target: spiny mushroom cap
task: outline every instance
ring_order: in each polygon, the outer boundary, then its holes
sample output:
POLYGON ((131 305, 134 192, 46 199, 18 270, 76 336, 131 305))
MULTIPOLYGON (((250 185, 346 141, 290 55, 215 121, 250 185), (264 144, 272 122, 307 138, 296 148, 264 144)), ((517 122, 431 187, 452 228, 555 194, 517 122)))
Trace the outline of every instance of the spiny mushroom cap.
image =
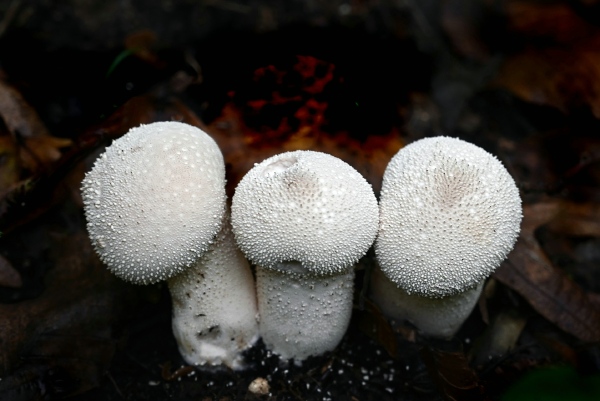
POLYGON ((328 154, 311 151, 293 151, 274 156, 258 164, 246 174, 237 187, 232 202, 232 223, 236 240, 241 249, 252 262, 263 267, 285 271, 289 269, 319 275, 341 273, 363 256, 372 244, 376 235, 378 226, 378 207, 372 188, 356 170, 341 160, 328 154))
POLYGON ((225 171, 223 157, 216 143, 205 133, 196 127, 176 122, 159 122, 134 128, 106 149, 82 182, 82 192, 88 232, 95 249, 103 261, 113 273, 127 281, 138 284, 154 283, 171 277, 187 268, 205 252, 220 228, 225 208, 225 171))
POLYGON ((375 245, 376 256, 384 274, 406 292, 437 298, 456 294, 474 287, 488 276, 502 262, 513 247, 519 233, 522 214, 521 202, 518 190, 512 178, 497 158, 477 146, 458 139, 446 137, 434 137, 417 141, 403 148, 393 157, 384 174, 380 202, 380 230, 375 245))

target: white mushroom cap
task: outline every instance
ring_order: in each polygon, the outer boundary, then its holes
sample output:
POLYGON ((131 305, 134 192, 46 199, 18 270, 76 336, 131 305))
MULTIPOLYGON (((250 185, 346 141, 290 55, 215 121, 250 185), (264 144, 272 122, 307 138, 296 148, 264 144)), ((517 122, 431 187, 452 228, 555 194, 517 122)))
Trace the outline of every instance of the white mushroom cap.
POLYGON ((89 236, 99 256, 112 272, 123 279, 138 284, 154 283, 171 277, 189 267, 208 249, 221 224, 225 208, 225 169, 222 155, 215 141, 198 128, 180 122, 160 122, 132 128, 127 134, 115 141, 100 157, 82 182, 82 192, 89 236))
POLYGON ((486 278, 505 258, 512 248, 519 234, 522 211, 519 193, 514 181, 498 159, 477 146, 458 139, 446 137, 436 137, 419 140, 401 149, 390 162, 384 174, 380 203, 380 232, 375 244, 376 256, 384 274, 397 285, 408 293, 431 297, 443 297, 453 295, 475 287, 486 278))
POLYGON ((252 262, 265 268, 291 270, 305 269, 310 273, 320 275, 340 273, 344 271, 366 253, 376 236, 378 225, 378 206, 372 188, 356 170, 341 160, 328 154, 311 151, 292 151, 271 157, 258 164, 246 174, 237 187, 232 203, 232 223, 236 240, 241 249, 252 262))

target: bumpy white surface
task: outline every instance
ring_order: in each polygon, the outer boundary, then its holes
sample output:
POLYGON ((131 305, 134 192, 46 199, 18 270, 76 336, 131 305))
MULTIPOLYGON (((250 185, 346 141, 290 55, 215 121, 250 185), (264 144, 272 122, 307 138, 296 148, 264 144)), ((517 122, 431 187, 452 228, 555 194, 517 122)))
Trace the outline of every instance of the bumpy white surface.
POLYGON ((274 156, 258 164, 246 174, 236 189, 232 204, 232 224, 238 245, 250 260, 261 267, 275 269, 283 262, 299 262, 304 270, 316 274, 331 274, 345 270, 365 254, 373 242, 378 229, 378 206, 372 188, 356 170, 336 157, 324 153, 309 151, 293 151, 274 156))
POLYGON ((114 141, 98 159, 83 181, 82 190, 88 232, 93 245, 102 260, 113 273, 125 280, 138 284, 154 283, 171 277, 187 268, 207 250, 212 240, 220 228, 225 206, 225 171, 223 157, 215 141, 198 128, 178 122, 160 122, 132 128, 126 135, 114 141))
POLYGON ((257 304, 254 280, 248 262, 237 247, 228 221, 226 221, 214 244, 202 258, 186 271, 168 280, 173 304, 173 316, 172 323, 174 335, 177 341, 180 353, 189 364, 198 366, 225 365, 233 369, 240 369, 244 367, 242 351, 253 345, 258 338, 257 304))
POLYGON ((260 333, 267 348, 284 359, 294 358, 296 362, 300 362, 309 356, 322 354, 335 348, 347 330, 352 310, 354 271, 352 267, 340 274, 325 277, 294 273, 285 273, 257 266, 257 292, 260 315, 260 333))
POLYGON ((484 280, 475 287, 460 293, 442 298, 432 298, 408 293, 394 284, 378 269, 374 269, 371 278, 370 293, 369 297, 378 305, 384 314, 398 323, 405 321, 412 323, 423 334, 430 337, 443 338, 450 338, 458 331, 464 322, 468 318, 476 304, 483 288, 484 280))
POLYGON ((505 258, 512 248, 519 234, 522 212, 520 196, 514 181, 498 159, 477 146, 458 139, 446 137, 435 137, 420 140, 406 146, 393 157, 384 174, 380 203, 380 230, 375 245, 376 256, 384 274, 409 294, 413 293, 429 297, 443 297, 459 293, 476 286, 487 277, 505 258))

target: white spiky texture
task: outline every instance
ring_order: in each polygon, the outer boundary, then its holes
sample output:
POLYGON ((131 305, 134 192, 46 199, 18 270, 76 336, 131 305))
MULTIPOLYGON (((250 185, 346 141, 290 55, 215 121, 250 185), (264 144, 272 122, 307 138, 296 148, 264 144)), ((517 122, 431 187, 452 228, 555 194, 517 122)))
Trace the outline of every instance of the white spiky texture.
POLYGON ((227 217, 215 241, 205 255, 184 272, 168 280, 169 289, 172 297, 173 307, 173 332, 182 356, 190 365, 203 366, 224 365, 235 370, 245 368, 242 352, 255 343, 258 338, 257 304, 254 280, 248 262, 236 245, 227 217))
POLYGON ((513 179, 498 159, 475 145, 458 139, 446 137, 435 137, 420 140, 406 146, 393 157, 384 174, 380 202, 380 230, 375 245, 376 257, 385 275, 399 287, 408 293, 434 298, 451 296, 476 287, 502 262, 513 247, 519 233, 522 211, 520 196, 513 179))
POLYGON ((290 265, 283 262, 297 262, 310 273, 323 275, 341 272, 358 261, 366 252, 374 241, 378 226, 378 206, 372 188, 356 170, 341 160, 328 154, 311 151, 292 151, 273 156, 258 164, 246 174, 237 187, 232 202, 232 223, 237 243, 248 258, 254 263, 264 268, 275 269, 290 265))
POLYGON ((223 157, 215 141, 198 128, 179 122, 159 122, 133 128, 124 136, 114 141, 98 159, 81 184, 88 232, 94 248, 102 260, 114 274, 127 281, 137 284, 148 284, 164 280, 183 271, 198 259, 209 247, 221 224, 225 208, 225 171, 223 157))
POLYGON ((351 319, 355 270, 352 266, 343 273, 324 277, 294 273, 283 273, 277 270, 257 268, 257 292, 260 315, 260 333, 266 347, 284 359, 294 358, 298 363, 310 356, 320 355, 335 348, 345 333, 351 319))
POLYGON ((272 157, 255 166, 242 180, 236 189, 232 205, 232 224, 237 243, 249 259, 256 264, 258 305, 260 318, 259 330, 268 348, 285 359, 293 359, 298 363, 307 357, 331 350, 339 343, 348 326, 352 308, 354 265, 368 250, 375 238, 378 226, 378 206, 372 188, 360 174, 346 163, 328 154, 310 151, 293 151, 272 157))

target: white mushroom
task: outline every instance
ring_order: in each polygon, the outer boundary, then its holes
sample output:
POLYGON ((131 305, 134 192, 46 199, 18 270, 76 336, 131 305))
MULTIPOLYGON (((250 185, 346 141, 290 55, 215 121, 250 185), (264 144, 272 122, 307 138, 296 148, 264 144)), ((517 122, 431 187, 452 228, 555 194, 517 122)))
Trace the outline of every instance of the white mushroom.
MULTIPOLYGON (((178 122, 159 122, 134 128, 106 149, 82 182, 82 192, 89 236, 97 253, 110 270, 119 277, 135 284, 149 284, 168 279, 187 270, 193 265, 198 269, 198 261, 211 247, 224 219, 226 199, 225 190, 225 169, 222 155, 214 140, 198 128, 178 122)), ((237 292, 211 294, 215 297, 234 297, 242 292, 245 296, 237 303, 244 304, 243 312, 252 309, 253 303, 245 304, 248 292, 252 292, 254 284, 247 266, 224 266, 221 274, 239 278, 245 287, 237 292)), ((226 260, 232 253, 221 238, 207 259, 212 262, 226 260), (225 252, 221 257, 217 252, 225 252)), ((216 359, 212 353, 184 353, 184 358, 191 364, 213 363, 216 359)), ((243 337, 240 343, 240 353, 257 330, 254 323, 254 333, 243 337)), ((236 358, 230 355, 223 359, 223 363, 237 366, 236 358)), ((196 297, 192 290, 198 285, 197 279, 188 284, 190 295, 196 297)), ((222 332, 228 332, 226 316, 220 325, 222 332)), ((222 347, 222 343, 210 344, 211 338, 206 337, 206 346, 222 347)), ((177 280, 177 293, 182 292, 183 280, 177 280)), ((174 306, 174 317, 181 314, 177 302, 174 306)), ((180 349, 185 350, 185 346, 180 343, 180 349)), ((250 312, 253 319, 256 310, 250 312)), ((175 330, 181 332, 185 327, 175 330)))
POLYGON ((260 333, 267 347, 284 359, 293 358, 297 361, 331 350, 338 344, 346 330, 351 316, 354 272, 353 266, 368 250, 376 235, 378 224, 378 206, 371 187, 359 173, 346 163, 328 154, 310 151, 293 151, 274 156, 255 166, 241 181, 236 189, 232 205, 232 224, 236 240, 240 248, 257 267, 257 291, 260 321, 260 333))
POLYGON ((189 364, 226 365, 236 370, 244 367, 243 359, 240 351, 245 350, 255 343, 258 338, 257 305, 254 281, 248 262, 236 245, 228 217, 213 245, 193 266, 182 273, 168 280, 169 288, 173 303, 173 331, 181 354, 189 364))
POLYGON ((371 296, 380 306, 385 314, 397 320, 405 319, 411 322, 425 334, 435 337, 449 337, 454 334, 471 312, 480 294, 484 281, 505 258, 512 248, 519 234, 522 211, 519 193, 514 181, 498 159, 477 146, 455 138, 437 137, 419 140, 400 150, 390 162, 384 174, 380 203, 380 229, 375 245, 375 253, 382 272, 373 275, 371 296))

